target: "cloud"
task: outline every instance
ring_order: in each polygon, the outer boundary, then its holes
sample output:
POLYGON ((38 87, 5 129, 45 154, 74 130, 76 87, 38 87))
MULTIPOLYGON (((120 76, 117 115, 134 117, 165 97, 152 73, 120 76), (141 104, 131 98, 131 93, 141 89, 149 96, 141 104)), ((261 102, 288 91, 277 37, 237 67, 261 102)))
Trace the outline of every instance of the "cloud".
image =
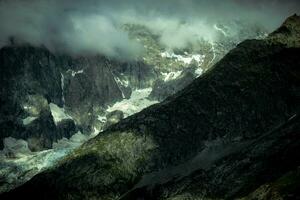
MULTIPOLYGON (((72 7, 68 1, 63 2, 55 1, 2 1, 0 4, 0 22, 1 26, 0 37, 0 47, 7 45, 12 37, 15 38, 15 42, 20 43, 28 43, 32 45, 39 46, 43 45, 53 52, 66 53, 74 55, 89 54, 103 54, 109 56, 115 57, 136 58, 143 48, 135 41, 130 40, 127 33, 116 23, 108 16, 96 11, 89 13, 92 11, 83 5, 82 9, 79 7, 72 7)), ((78 6, 79 4, 74 4, 78 6)))
POLYGON ((36 46, 44 45, 53 52, 64 53, 68 53, 73 55, 90 54, 101 54, 114 57, 137 58, 143 50, 140 44, 129 38, 128 33, 121 28, 123 23, 139 23, 145 25, 153 31, 161 35, 160 42, 164 45, 171 48, 179 47, 183 47, 190 43, 194 42, 196 38, 202 37, 208 40, 213 40, 216 36, 216 30, 212 27, 216 23, 224 21, 242 20, 259 24, 265 27, 270 31, 278 27, 286 17, 300 11, 299 1, 293 0, 263 0, 259 1, 235 0, 220 1, 214 0, 128 0, 104 0, 54 0, 50 1, 42 0, 2 0, 0 3, 0 22, 1 26, 0 37, 0 47, 9 44, 11 38, 13 37, 17 43, 29 43, 36 46))

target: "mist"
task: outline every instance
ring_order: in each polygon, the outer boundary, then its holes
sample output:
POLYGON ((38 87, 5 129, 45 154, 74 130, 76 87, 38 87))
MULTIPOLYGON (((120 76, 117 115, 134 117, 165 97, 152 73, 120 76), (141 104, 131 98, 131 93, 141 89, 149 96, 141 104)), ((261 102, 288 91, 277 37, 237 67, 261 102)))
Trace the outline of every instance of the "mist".
POLYGON ((269 31, 273 30, 281 24, 285 18, 295 13, 299 13, 300 7, 300 3, 295 0, 281 1, 277 0, 263 1, 230 0, 226 1, 208 0, 151 0, 153 1, 131 0, 124 1, 118 0, 112 0, 108 1, 98 0, 54 0, 50 1, 42 0, 2 0, 0 3, 0 21, 1 25, 0 38, 0 47, 13 43, 22 44, 28 44, 36 46, 44 46, 54 53, 65 53, 73 55, 92 54, 100 54, 111 57, 120 57, 130 59, 136 59, 143 53, 143 47, 136 40, 130 39, 127 32, 122 29, 122 25, 128 23, 135 23, 144 25, 159 35, 161 44, 169 48, 182 48, 200 38, 211 41, 215 39, 217 31, 213 28, 214 24, 224 21, 228 21, 241 20, 260 25, 264 27, 269 31))

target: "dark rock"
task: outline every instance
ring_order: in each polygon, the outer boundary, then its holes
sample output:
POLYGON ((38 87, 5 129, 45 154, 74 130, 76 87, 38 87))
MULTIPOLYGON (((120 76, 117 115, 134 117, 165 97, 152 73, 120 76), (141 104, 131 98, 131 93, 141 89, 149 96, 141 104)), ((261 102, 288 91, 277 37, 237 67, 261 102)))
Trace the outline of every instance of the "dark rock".
POLYGON ((64 91, 65 97, 65 105, 73 109, 80 107, 84 104, 94 104, 103 105, 122 99, 122 92, 119 88, 110 69, 107 59, 100 57, 93 57, 91 58, 81 58, 73 60, 71 65, 76 69, 82 70, 82 73, 75 74, 71 72, 67 73, 65 79, 64 91))
POLYGON ((126 63, 121 63, 113 66, 112 69, 117 77, 126 77, 132 89, 136 89, 143 88, 151 87, 158 76, 153 66, 145 64, 146 63, 140 62, 130 62, 126 63))
POLYGON ((1 117, 0 121, 1 129, 0 136, 1 144, 4 137, 13 136, 11 135, 18 136, 22 131, 23 127, 18 122, 20 118, 24 117, 24 111, 22 104, 27 101, 28 95, 33 95, 38 94, 45 97, 48 100, 60 105, 62 104, 61 98, 60 79, 60 75, 59 68, 54 67, 55 65, 55 58, 48 50, 41 48, 36 48, 24 46, 25 47, 17 47, 13 46, 11 47, 5 47, 0 50, 0 74, 1 78, 0 81, 1 87, 0 96, 1 102, 0 113, 1 117))
POLYGON ((59 135, 60 138, 64 138, 63 137, 68 139, 73 135, 79 131, 76 126, 73 120, 71 119, 65 119, 63 120, 59 122, 58 121, 57 128, 57 133, 55 134, 59 135))
POLYGON ((28 145, 30 150, 33 151, 38 151, 42 150, 46 148, 52 148, 52 145, 53 141, 57 141, 57 139, 60 139, 56 131, 57 130, 53 120, 53 118, 50 112, 48 111, 42 111, 38 119, 35 120, 27 126, 26 125, 25 131, 21 134, 22 139, 28 139, 28 145))

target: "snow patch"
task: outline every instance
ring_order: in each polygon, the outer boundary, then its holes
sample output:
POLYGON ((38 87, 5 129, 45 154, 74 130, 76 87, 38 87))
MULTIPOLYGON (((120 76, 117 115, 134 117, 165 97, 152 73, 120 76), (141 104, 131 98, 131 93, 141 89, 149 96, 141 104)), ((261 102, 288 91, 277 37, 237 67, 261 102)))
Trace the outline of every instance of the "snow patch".
POLYGON ((72 117, 65 113, 65 109, 63 108, 58 107, 56 104, 51 103, 49 104, 51 112, 51 113, 53 117, 55 123, 57 126, 57 122, 58 123, 65 119, 72 119, 72 117))
POLYGON ((202 75, 204 70, 201 68, 197 68, 195 71, 196 76, 197 78, 202 75))
POLYGON ((203 64, 205 56, 206 55, 194 54, 188 54, 186 51, 184 56, 182 55, 178 55, 174 53, 171 53, 166 51, 161 53, 161 57, 165 58, 169 58, 174 59, 178 62, 183 62, 185 64, 190 65, 193 61, 197 62, 197 63, 199 66, 203 64))
POLYGON ((70 70, 72 77, 74 77, 78 74, 80 74, 84 73, 84 70, 83 69, 76 71, 70 70))
POLYGON ((124 116, 125 118, 129 116, 138 112, 139 112, 145 108, 150 106, 151 105, 158 103, 158 101, 152 101, 146 98, 151 94, 152 88, 146 88, 144 89, 140 89, 133 91, 130 98, 128 99, 124 99, 121 101, 116 103, 112 106, 108 107, 107 112, 112 112, 118 110, 122 111, 124 114, 124 116))
POLYGON ((119 79, 121 78, 115 77, 115 81, 119 84, 125 86, 123 87, 128 87, 129 85, 129 81, 125 80, 123 80, 119 79))
POLYGON ((164 78, 164 82, 165 82, 176 79, 182 74, 182 71, 178 71, 176 72, 163 73, 162 71, 161 75, 162 74, 164 78))
POLYGON ((25 124, 25 126, 28 125, 36 119, 38 118, 36 117, 32 117, 30 116, 22 120, 24 126, 25 124))
POLYGON ((105 123, 107 120, 106 116, 97 115, 99 116, 97 117, 98 121, 103 122, 101 123, 105 123))

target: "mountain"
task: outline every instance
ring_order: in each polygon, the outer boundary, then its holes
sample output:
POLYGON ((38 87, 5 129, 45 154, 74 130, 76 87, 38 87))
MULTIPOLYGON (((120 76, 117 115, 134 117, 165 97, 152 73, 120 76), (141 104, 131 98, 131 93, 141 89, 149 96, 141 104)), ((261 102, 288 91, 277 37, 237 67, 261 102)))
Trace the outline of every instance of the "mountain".
POLYGON ((300 130, 299 112, 300 106, 300 78, 299 74, 300 64, 300 48, 299 37, 300 17, 296 15, 287 19, 281 27, 265 39, 243 41, 203 75, 194 81, 184 89, 159 104, 154 105, 109 127, 99 135, 85 143, 62 160, 54 167, 39 174, 20 187, 2 195, 0 199, 13 199, 17 197, 37 199, 186 199, 299 199, 299 182, 300 148, 299 134, 300 130))
POLYGON ((251 31, 245 31, 249 27, 253 27, 248 24, 228 24, 224 22, 223 28, 218 28, 220 34, 216 41, 207 41, 203 40, 187 49, 178 49, 174 51, 162 46, 159 41, 160 35, 152 31, 143 25, 127 24, 123 26, 132 39, 139 41, 146 48, 142 59, 134 61, 122 61, 101 56, 72 56, 53 53, 43 47, 33 47, 29 45, 12 45, 0 49, 1 90, 0 149, 4 148, 3 138, 10 137, 27 140, 30 149, 35 151, 51 148, 53 143, 64 137, 69 138, 79 130, 88 135, 96 129, 100 130, 107 126, 105 124, 107 112, 107 108, 115 103, 131 97, 132 92, 140 89, 153 88, 150 97, 153 102, 160 101, 182 89, 199 76, 233 47, 242 39, 259 37, 264 33, 263 28, 255 28, 251 31), (236 25, 241 30, 235 35, 229 35, 230 27, 236 25), (70 131, 63 127, 70 126, 70 131), (99 117, 103 120, 98 121, 99 117))

